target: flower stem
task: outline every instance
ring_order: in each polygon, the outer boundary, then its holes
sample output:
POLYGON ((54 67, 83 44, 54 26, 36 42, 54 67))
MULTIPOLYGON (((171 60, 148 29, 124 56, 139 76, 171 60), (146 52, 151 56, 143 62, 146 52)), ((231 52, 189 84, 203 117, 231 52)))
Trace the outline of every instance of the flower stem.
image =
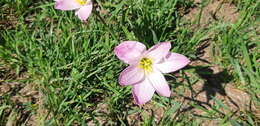
POLYGON ((113 39, 117 40, 115 34, 109 27, 105 20, 95 8, 93 12, 105 26, 106 28, 110 33, 112 35, 113 39))

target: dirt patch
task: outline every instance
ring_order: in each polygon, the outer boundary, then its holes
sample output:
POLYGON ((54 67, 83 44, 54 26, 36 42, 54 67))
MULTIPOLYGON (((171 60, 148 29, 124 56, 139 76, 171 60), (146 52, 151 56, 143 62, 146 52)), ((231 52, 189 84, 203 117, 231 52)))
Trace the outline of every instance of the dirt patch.
POLYGON ((101 116, 105 116, 109 115, 109 110, 108 112, 109 108, 109 105, 104 103, 101 103, 97 105, 95 111, 92 113, 98 113, 101 115, 97 117, 96 116, 95 121, 91 119, 89 119, 89 121, 87 123, 88 126, 94 126, 96 125, 96 121, 97 122, 102 125, 106 124, 109 120, 106 120, 108 119, 101 116))
MULTIPOLYGON (((260 119, 259 112, 260 114, 259 107, 253 101, 248 93, 235 87, 231 80, 233 80, 229 72, 230 70, 223 68, 217 64, 214 63, 215 59, 214 58, 215 53, 219 51, 214 50, 209 39, 209 40, 202 43, 198 48, 198 60, 192 62, 190 66, 194 66, 196 75, 187 74, 189 78, 193 78, 193 76, 197 76, 200 78, 198 82, 192 85, 189 85, 189 88, 182 94, 179 95, 182 97, 178 100, 182 102, 182 107, 179 113, 187 113, 198 116, 203 116, 208 114, 204 109, 208 110, 214 110, 222 117, 227 116, 225 115, 230 115, 230 118, 233 118, 234 116, 239 117, 245 113, 250 113, 255 115, 256 119, 260 119), (191 105, 195 103, 203 108, 203 109, 198 109, 191 105), (212 106, 219 106, 219 109, 217 109, 212 106)), ((202 122, 201 124, 206 124, 219 125, 219 121, 213 119, 211 120, 207 120, 202 122)))
POLYGON ((14 15, 15 10, 11 8, 4 7, 0 9, 1 11, 0 26, 0 30, 3 30, 15 28, 15 27, 18 23, 17 17, 18 17, 15 13, 14 15))
MULTIPOLYGON (((215 105, 220 105, 222 109, 219 109, 220 114, 227 114, 230 112, 235 114, 236 113, 243 112, 247 111, 256 112, 258 111, 256 107, 252 101, 250 95, 243 91, 236 88, 230 84, 229 84, 225 87, 223 91, 225 93, 220 93, 222 89, 221 89, 214 87, 207 87, 206 88, 204 84, 197 84, 193 86, 192 87, 193 91, 186 91, 183 95, 184 98, 188 101, 193 101, 199 104, 208 110, 213 108, 211 107, 215 105)), ((193 109, 187 107, 182 110, 188 111, 186 110, 192 110, 194 114, 198 114, 203 115, 204 111, 193 109)))
MULTIPOLYGON (((227 22, 234 23, 237 21, 239 15, 238 11, 234 5, 221 0, 220 1, 216 0, 213 0, 205 6, 201 8, 197 7, 191 9, 189 13, 184 16, 184 18, 193 22, 199 22, 200 25, 204 27, 205 27, 214 22, 217 21, 227 22)), ((201 1, 199 0, 194 1, 197 3, 201 3, 201 1)))
POLYGON ((29 75, 24 71, 23 71, 18 75, 12 67, 7 65, 2 61, 0 59, 0 104, 6 104, 6 106, 4 110, 3 108, 4 116, 1 118, 3 119, 0 123, 4 123, 4 124, 12 126, 15 125, 23 125, 25 124, 29 126, 33 126, 38 125, 45 120, 46 116, 48 112, 43 106, 43 95, 39 92, 36 84, 27 82, 29 75))
MULTIPOLYGON (((183 103, 180 113, 184 112, 187 113, 198 116, 203 116, 208 114, 204 110, 213 110, 217 112, 220 116, 230 115, 230 119, 234 116, 239 117, 245 113, 252 113, 256 118, 260 119, 259 112, 259 106, 256 106, 251 99, 251 96, 245 91, 239 89, 234 86, 235 84, 231 82, 232 77, 228 71, 230 71, 229 67, 225 69, 215 63, 214 55, 218 55, 218 49, 214 48, 209 37, 209 39, 203 42, 199 45, 197 49, 197 53, 198 59, 189 65, 194 66, 196 75, 192 75, 186 74, 191 78, 193 76, 197 76, 200 78, 198 82, 192 85, 189 85, 189 89, 188 89, 182 94, 180 94, 182 98, 178 99, 183 103), (196 108, 191 104, 195 104, 194 103, 202 107, 201 109, 196 108), (219 109, 216 109, 212 106, 219 106, 219 109)), ((202 8, 196 7, 191 9, 189 13, 184 16, 185 19, 195 22, 196 26, 195 27, 207 28, 211 24, 216 22, 235 23, 238 19, 239 15, 238 11, 234 5, 223 0, 213 0, 206 4, 199 0, 194 0, 197 5, 203 6, 202 8), (205 4, 205 6, 202 5, 205 4)), ((200 124, 213 125, 219 125, 219 121, 213 119, 204 121, 200 124)))
POLYGON ((37 106, 38 106, 37 102, 39 101, 39 92, 35 90, 34 85, 32 84, 26 84, 19 82, 2 82, 0 85, 0 90, 1 96, 3 96, 0 101, 1 102, 5 100, 5 97, 9 97, 9 105, 12 106, 4 111, 5 112, 7 117, 6 120, 6 125, 16 125, 27 124, 28 121, 30 121, 30 117, 34 114, 32 114, 35 109, 36 111, 37 106))
POLYGON ((127 122, 129 125, 138 126, 142 125, 142 121, 151 119, 152 118, 154 122, 156 122, 158 124, 160 122, 164 115, 164 113, 166 110, 166 108, 161 106, 159 106, 155 104, 153 104, 155 103, 151 101, 143 105, 134 107, 133 109, 142 109, 142 112, 129 113, 126 118, 127 118, 127 122))
POLYGON ((0 58, 0 83, 6 81, 4 80, 9 80, 15 78, 17 78, 16 72, 12 69, 10 65, 6 65, 3 61, 2 62, 0 58))

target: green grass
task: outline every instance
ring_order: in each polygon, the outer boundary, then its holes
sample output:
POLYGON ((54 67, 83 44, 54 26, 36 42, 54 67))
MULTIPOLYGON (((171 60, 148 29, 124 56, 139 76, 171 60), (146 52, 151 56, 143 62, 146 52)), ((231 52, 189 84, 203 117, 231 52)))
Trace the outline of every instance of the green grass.
MULTIPOLYGON (((31 0, 19 1, 4 0, 0 2, 1 7, 0 20, 6 22, 1 28, 0 39, 0 79, 0 85, 17 82, 24 86, 33 85, 33 90, 40 91, 42 104, 32 101, 19 104, 11 100, 14 94, 7 92, 0 96, 0 126, 12 121, 11 117, 18 117, 19 113, 26 111, 24 118, 37 117, 39 125, 85 125, 91 122, 97 125, 101 125, 100 119, 107 125, 131 125, 138 120, 143 125, 198 125, 207 120, 218 120, 220 125, 259 125, 260 121, 252 112, 246 111, 239 115, 231 116, 232 112, 221 114, 221 108, 230 109, 219 100, 213 97, 216 104, 210 109, 206 109, 195 101, 188 103, 193 107, 206 113, 202 116, 193 115, 188 112, 179 112, 182 105, 178 100, 183 92, 191 85, 203 79, 197 75, 196 70, 199 66, 190 66, 180 71, 177 77, 173 73, 166 76, 170 78, 168 81, 174 94, 180 94, 166 99, 156 94, 150 103, 152 107, 148 108, 136 106, 133 102, 130 86, 124 88, 118 84, 118 74, 127 66, 116 58, 112 49, 123 40, 134 40, 142 42, 149 47, 160 41, 172 41, 172 51, 186 55, 193 61, 198 60, 197 49, 204 40, 210 38, 214 60, 210 65, 219 65, 228 71, 228 75, 232 76, 231 83, 238 88, 249 93, 254 103, 260 106, 259 94, 260 90, 260 40, 259 36, 260 28, 260 4, 258 0, 239 0, 233 1, 237 8, 240 15, 238 21, 232 24, 220 21, 210 24, 208 28, 199 27, 194 30, 192 22, 183 18, 181 10, 187 10, 195 5, 192 1, 174 0, 123 0, 119 1, 109 0, 98 0, 96 6, 107 13, 101 13, 107 24, 103 24, 96 15, 92 14, 88 21, 83 23, 75 16, 73 11, 62 12, 54 9, 54 1, 35 1, 31 0), (146 114, 154 108, 163 108, 165 112, 159 122, 153 114, 146 114), (127 117, 135 113, 136 120, 127 121, 127 117), (39 110, 46 111, 39 114, 39 110), (10 78, 7 73, 12 73, 10 78), (184 78, 183 82, 178 80, 184 78), (24 109, 17 108, 18 105, 24 109)), ((21 119, 17 125, 27 125, 26 121, 21 119)), ((224 79, 229 79, 227 75, 224 79)))

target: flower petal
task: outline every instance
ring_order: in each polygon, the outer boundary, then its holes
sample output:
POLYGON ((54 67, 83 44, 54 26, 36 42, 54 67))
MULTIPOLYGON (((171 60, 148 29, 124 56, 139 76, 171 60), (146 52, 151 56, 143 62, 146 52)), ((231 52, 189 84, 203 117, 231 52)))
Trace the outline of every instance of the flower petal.
POLYGON ((146 53, 147 56, 153 59, 155 63, 158 62, 168 54, 171 47, 171 46, 170 42, 163 42, 159 43, 150 48, 146 53))
POLYGON ((176 71, 184 67, 191 62, 190 61, 187 57, 186 57, 183 55, 176 53, 169 53, 166 57, 164 61, 162 63, 156 64, 155 63, 155 67, 159 69, 162 73, 168 73, 176 71))
POLYGON ((132 66, 129 66, 124 70, 120 73, 119 80, 119 84, 122 85, 132 85, 140 82, 144 80, 144 71, 141 69, 135 66, 131 65, 132 66))
POLYGON ((156 70, 156 68, 154 68, 152 73, 149 73, 147 76, 147 77, 149 81, 155 89, 157 93, 161 95, 161 96, 170 97, 171 91, 168 84, 163 75, 160 71, 156 70))
POLYGON ((139 42, 135 41, 125 41, 119 44, 119 45, 115 47, 114 52, 118 58, 128 64, 135 64, 139 59, 142 54, 146 49, 145 45, 139 42))
POLYGON ((89 3, 83 6, 78 10, 75 12, 75 16, 76 14, 80 19, 80 20, 84 21, 87 20, 90 15, 92 11, 93 6, 92 2, 89 3))
POLYGON ((148 80, 146 78, 145 80, 138 84, 134 85, 133 84, 132 92, 135 102, 140 105, 144 104, 150 100, 151 100, 152 97, 155 91, 155 90, 148 80))
POLYGON ((80 3, 79 5, 75 0, 54 0, 56 1, 55 5, 55 9, 66 10, 72 10, 77 9, 81 7, 80 3))

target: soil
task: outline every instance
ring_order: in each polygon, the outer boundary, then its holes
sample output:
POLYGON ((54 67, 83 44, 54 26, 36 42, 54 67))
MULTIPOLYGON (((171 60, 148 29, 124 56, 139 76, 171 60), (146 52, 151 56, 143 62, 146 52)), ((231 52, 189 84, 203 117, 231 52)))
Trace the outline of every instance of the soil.
MULTIPOLYGON (((206 27, 216 21, 222 21, 228 23, 235 23, 237 20, 239 16, 238 10, 236 9, 235 5, 226 2, 221 0, 220 1, 216 0, 213 0, 205 6, 201 8, 199 7, 192 8, 189 12, 189 13, 184 16, 184 18, 193 22, 200 20, 199 21, 199 25, 203 26, 201 27, 206 27), (201 17, 200 19, 198 18, 200 15, 201 13, 201 17)), ((201 0, 196 0, 197 5, 201 5, 201 0)))
POLYGON ((39 125, 39 117, 43 117, 47 115, 47 111, 43 106, 43 96, 37 89, 37 88, 36 84, 30 83, 26 83, 22 80, 25 80, 29 78, 25 71, 20 73, 18 76, 11 66, 1 65, 4 61, 0 61, 0 104, 2 104, 5 96, 11 97, 8 106, 4 111, 8 116, 5 121, 7 126, 11 126, 25 124, 29 126, 34 126, 39 125), (32 110, 28 110, 28 105, 31 106, 32 110))

